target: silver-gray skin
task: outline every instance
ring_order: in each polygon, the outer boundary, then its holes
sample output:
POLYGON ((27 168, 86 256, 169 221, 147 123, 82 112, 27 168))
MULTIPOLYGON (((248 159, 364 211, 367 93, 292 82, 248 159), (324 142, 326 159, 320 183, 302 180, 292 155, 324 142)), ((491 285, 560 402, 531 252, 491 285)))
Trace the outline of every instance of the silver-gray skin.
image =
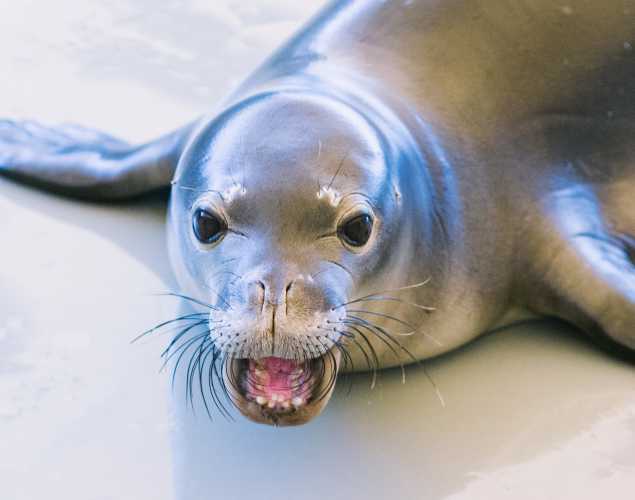
MULTIPOLYGON (((171 184, 168 239, 172 264, 183 293, 211 305, 210 337, 228 358, 320 357, 337 370, 345 347, 357 369, 392 366, 437 355, 460 346, 488 330, 526 318, 547 315, 565 319, 632 360, 635 347, 635 41, 635 0, 572 1, 565 7, 547 0, 371 1, 333 2, 266 62, 230 98, 221 112, 149 144, 133 147, 103 134, 76 128, 50 129, 28 122, 3 122, 0 132, 0 172, 67 194, 98 199, 125 198, 171 184), (192 216, 198 208, 213 211, 228 223, 224 237, 209 246, 198 242, 192 228, 192 216), (370 241, 358 249, 338 238, 338 227, 352 215, 363 213, 374 219, 370 241)), ((328 386, 326 395, 298 411, 274 415, 233 391, 238 408, 253 420, 281 425, 303 423, 321 411, 333 388, 328 386)))

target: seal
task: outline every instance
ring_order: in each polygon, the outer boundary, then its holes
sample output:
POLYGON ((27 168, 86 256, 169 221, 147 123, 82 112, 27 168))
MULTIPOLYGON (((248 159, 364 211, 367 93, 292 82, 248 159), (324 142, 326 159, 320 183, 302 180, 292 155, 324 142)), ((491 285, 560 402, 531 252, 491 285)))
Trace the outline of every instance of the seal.
POLYGON ((573 323, 603 345, 632 360, 635 356, 635 59, 635 3, 630 1, 570 2, 565 8, 544 0, 518 5, 501 0, 440 2, 371 0, 332 3, 249 77, 219 111, 146 145, 133 146, 105 134, 76 127, 47 128, 32 122, 3 121, 0 131, 0 170, 7 175, 70 195, 103 200, 130 197, 170 185, 168 240, 171 262, 180 287, 176 294, 198 308, 167 323, 183 326, 166 350, 166 357, 182 368, 190 398, 197 383, 204 400, 225 411, 222 395, 253 421, 279 425, 304 424, 320 412, 332 393, 338 372, 401 366, 447 352, 494 328, 537 316, 554 316, 573 323))

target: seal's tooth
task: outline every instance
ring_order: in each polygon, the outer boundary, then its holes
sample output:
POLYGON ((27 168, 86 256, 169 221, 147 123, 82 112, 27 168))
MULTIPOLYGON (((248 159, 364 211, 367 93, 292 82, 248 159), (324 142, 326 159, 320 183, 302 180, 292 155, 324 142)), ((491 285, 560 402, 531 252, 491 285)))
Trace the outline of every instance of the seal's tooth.
POLYGON ((294 397, 291 402, 295 407, 298 407, 302 405, 304 401, 303 398, 299 397, 294 397))
POLYGON ((266 404, 267 400, 265 397, 261 396, 257 396, 256 398, 256 402, 260 405, 262 405, 266 404))
POLYGON ((276 401, 272 399, 272 400, 269 401, 267 405, 269 409, 270 408, 274 408, 276 405, 276 401))

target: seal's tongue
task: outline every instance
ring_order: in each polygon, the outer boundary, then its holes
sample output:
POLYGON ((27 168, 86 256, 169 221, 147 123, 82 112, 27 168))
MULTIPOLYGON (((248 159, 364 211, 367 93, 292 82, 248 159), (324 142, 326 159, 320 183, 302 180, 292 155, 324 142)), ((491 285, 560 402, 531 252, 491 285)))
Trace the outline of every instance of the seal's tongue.
POLYGON ((310 392, 311 384, 305 383, 310 379, 311 373, 308 364, 277 357, 268 357, 257 360, 249 360, 249 372, 247 380, 247 397, 261 405, 265 405, 271 408, 278 408, 287 409, 305 404, 310 392))

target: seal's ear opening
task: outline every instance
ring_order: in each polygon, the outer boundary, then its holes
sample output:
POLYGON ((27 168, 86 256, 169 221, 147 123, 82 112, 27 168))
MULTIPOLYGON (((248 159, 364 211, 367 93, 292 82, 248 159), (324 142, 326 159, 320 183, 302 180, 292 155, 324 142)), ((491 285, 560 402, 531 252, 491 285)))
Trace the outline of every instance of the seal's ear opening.
POLYGON ((101 200, 128 199, 169 187, 181 154, 194 124, 190 124, 149 143, 135 147, 104 133, 77 126, 46 127, 31 121, 20 121, 0 120, 0 174, 48 191, 78 198, 101 200))

